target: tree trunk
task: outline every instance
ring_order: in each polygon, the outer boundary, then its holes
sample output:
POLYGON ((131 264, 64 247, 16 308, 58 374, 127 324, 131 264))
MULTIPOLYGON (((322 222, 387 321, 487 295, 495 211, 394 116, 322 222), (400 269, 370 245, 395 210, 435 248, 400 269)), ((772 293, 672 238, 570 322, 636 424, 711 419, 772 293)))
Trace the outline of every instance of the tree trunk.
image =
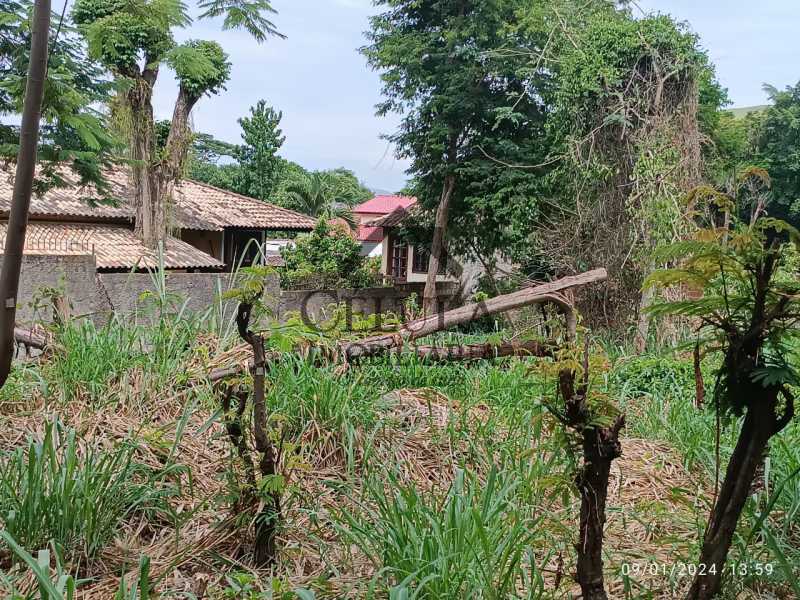
POLYGON ((277 484, 274 480, 277 474, 277 452, 268 432, 269 428, 266 408, 265 383, 267 363, 263 337, 254 333, 249 330, 249 322, 253 305, 243 302, 239 304, 236 321, 240 337, 252 346, 254 357, 251 372, 254 386, 253 399, 253 435, 256 449, 260 454, 259 467, 262 481, 267 480, 271 490, 261 496, 262 507, 255 519, 254 563, 258 567, 266 568, 274 565, 277 559, 276 534, 281 515, 280 492, 274 488, 277 484))
POLYGON ((770 438, 777 431, 775 409, 777 405, 777 394, 762 401, 755 400, 747 411, 737 443, 728 465, 718 498, 712 510, 707 530, 698 563, 698 568, 703 570, 696 575, 686 600, 704 600, 712 598, 718 594, 721 588, 723 571, 734 533, 741 513, 749 495, 753 480, 762 461, 770 438))
POLYGON ((3 304, 0 308, 0 388, 4 385, 10 372, 14 351, 14 334, 17 299, 33 181, 35 174, 39 133, 39 124, 47 69, 49 32, 51 8, 50 0, 35 0, 31 36, 31 47, 20 131, 19 149, 2 265, 0 273, 0 300, 3 304))
POLYGON ((159 216, 161 212, 158 184, 153 167, 155 147, 154 119, 152 105, 153 85, 146 79, 142 77, 135 79, 128 93, 128 103, 131 113, 130 149, 132 162, 131 175, 134 196, 133 201, 135 212, 135 232, 147 248, 156 249, 159 241, 164 239, 161 230, 162 220, 159 216))
POLYGON ((473 321, 481 317, 539 303, 554 303, 564 311, 567 321, 568 338, 574 336, 576 321, 575 313, 572 307, 560 293, 571 288, 603 280, 607 277, 606 269, 600 268, 578 275, 566 277, 555 281, 527 288, 519 291, 489 299, 483 302, 473 303, 435 315, 426 317, 404 324, 398 331, 366 338, 352 342, 344 342, 339 346, 347 359, 352 359, 380 354, 395 348, 401 348, 404 344, 453 326, 473 321))
POLYGON ((621 445, 619 441, 619 432, 625 421, 619 416, 615 425, 607 429, 587 428, 583 430, 583 446, 584 464, 576 479, 581 498, 579 541, 576 547, 578 557, 576 578, 581 588, 583 600, 607 600, 607 595, 604 588, 603 562, 602 556, 604 529, 606 518, 606 505, 610 471, 612 461, 621 455, 621 445))
POLYGON ((155 228, 159 235, 162 242, 166 243, 166 239, 172 228, 172 217, 174 206, 174 192, 175 184, 182 177, 191 141, 191 132, 189 126, 189 118, 191 111, 199 98, 192 96, 181 87, 175 104, 170 129, 163 153, 163 157, 154 173, 157 201, 154 205, 156 212, 154 216, 155 228))
POLYGON ((521 342, 505 342, 498 344, 477 344, 453 346, 421 346, 413 348, 412 352, 420 358, 436 362, 455 361, 464 361, 486 359, 514 356, 531 356, 540 357, 553 356, 556 349, 555 345, 532 340, 521 342))
POLYGON ((435 224, 431 250, 429 258, 426 284, 423 293, 423 314, 427 316, 434 315, 438 308, 438 301, 436 281, 443 257, 444 241, 447 227, 449 203, 455 186, 455 175, 448 175, 445 179, 439 204, 436 211, 435 224))

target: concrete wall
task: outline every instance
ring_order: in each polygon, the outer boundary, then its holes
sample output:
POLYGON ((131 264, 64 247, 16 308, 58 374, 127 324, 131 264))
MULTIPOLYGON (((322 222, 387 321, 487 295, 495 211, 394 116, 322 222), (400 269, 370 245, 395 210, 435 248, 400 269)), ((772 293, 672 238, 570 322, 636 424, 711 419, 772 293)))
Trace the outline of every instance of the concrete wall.
MULTIPOLYGON (((114 312, 125 315, 138 314, 145 316, 153 303, 147 296, 157 293, 160 286, 155 279, 157 275, 146 273, 97 273, 93 256, 45 256, 25 255, 23 262, 18 299, 17 321, 24 326, 35 320, 49 320, 53 317, 50 300, 44 297, 44 291, 48 288, 58 289, 69 300, 71 316, 89 318, 98 323, 104 322, 114 312)), ((203 312, 213 305, 219 296, 219 291, 225 291, 234 285, 229 273, 191 273, 167 272, 165 279, 165 288, 174 308, 181 308, 185 301, 188 311, 203 312)), ((277 307, 280 292, 277 274, 266 281, 265 300, 277 307)))
POLYGON ((73 315, 84 315, 94 318, 108 312, 109 306, 107 299, 99 288, 96 276, 95 261, 93 255, 63 256, 45 255, 47 256, 25 255, 23 259, 19 291, 17 301, 17 322, 25 326, 35 319, 42 318, 48 320, 52 317, 51 301, 45 297, 47 288, 62 290, 70 300, 73 315))
MULTIPOLYGON (((42 296, 42 288, 57 288, 63 291, 70 304, 72 316, 89 318, 101 324, 113 313, 147 317, 154 306, 148 295, 158 295, 157 275, 145 273, 97 273, 93 256, 51 256, 24 256, 18 307, 18 322, 24 326, 35 320, 50 320, 52 316, 50 300, 42 296), (37 310, 36 303, 43 307, 37 310)), ((278 317, 283 319, 291 312, 300 312, 309 324, 325 322, 331 314, 331 305, 342 303, 348 306, 351 313, 366 316, 377 313, 393 312, 399 316, 403 314, 404 302, 412 293, 416 293, 421 303, 423 284, 401 284, 396 287, 372 288, 357 290, 281 291, 277 274, 266 281, 265 302, 273 306, 278 317)), ((204 312, 217 301, 220 292, 235 286, 230 273, 192 273, 168 272, 165 276, 165 286, 174 308, 181 308, 186 301, 186 309, 196 312, 204 312)), ((444 286, 443 294, 451 294, 455 291, 444 286)))

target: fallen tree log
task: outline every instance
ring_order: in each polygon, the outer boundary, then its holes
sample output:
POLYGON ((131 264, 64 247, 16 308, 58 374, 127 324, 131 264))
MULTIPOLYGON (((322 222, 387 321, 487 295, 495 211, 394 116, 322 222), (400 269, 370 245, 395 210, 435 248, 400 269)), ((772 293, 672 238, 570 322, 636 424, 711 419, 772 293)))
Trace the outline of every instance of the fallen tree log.
POLYGON ((404 344, 448 328, 473 321, 482 317, 536 304, 551 303, 557 305, 566 315, 568 335, 572 338, 576 325, 576 318, 572 304, 561 294, 572 288, 607 279, 607 271, 601 268, 590 271, 492 298, 483 302, 474 303, 404 324, 397 331, 366 338, 357 341, 340 343, 340 348, 346 360, 377 355, 396 348, 401 348, 404 344))
MULTIPOLYGON (((416 354, 419 358, 436 362, 477 360, 515 356, 520 357, 530 356, 537 357, 551 357, 557 349, 557 345, 535 340, 517 342, 504 342, 497 344, 477 344, 446 346, 423 346, 409 347, 405 350, 410 354, 416 354)), ((208 383, 215 383, 225 379, 243 374, 252 368, 252 363, 216 368, 208 372, 207 379, 208 383)), ((203 380, 193 380, 191 384, 199 383, 203 380)), ((277 357, 273 354, 272 359, 277 357)))
POLYGON ((452 361, 464 361, 515 356, 522 357, 526 356, 545 357, 553 355, 557 347, 552 344, 533 340, 520 342, 503 342, 499 344, 476 344, 453 346, 420 346, 411 348, 410 352, 415 354, 419 357, 427 360, 439 362, 452 361))

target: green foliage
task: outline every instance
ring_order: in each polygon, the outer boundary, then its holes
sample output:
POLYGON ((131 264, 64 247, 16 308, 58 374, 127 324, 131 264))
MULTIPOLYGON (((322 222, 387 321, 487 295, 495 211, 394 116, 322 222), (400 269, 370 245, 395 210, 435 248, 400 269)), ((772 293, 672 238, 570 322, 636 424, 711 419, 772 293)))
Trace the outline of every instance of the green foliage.
POLYGON ((343 219, 351 228, 355 228, 355 219, 349 208, 340 204, 335 197, 336 190, 331 186, 322 173, 316 172, 311 174, 307 178, 288 184, 286 190, 290 204, 295 210, 316 218, 329 220, 337 218, 343 219))
POLYGON ((800 228, 800 158, 796 149, 800 146, 800 83, 780 91, 772 87, 767 87, 772 105, 762 113, 750 116, 747 120, 756 123, 757 132, 755 141, 756 151, 752 159, 769 171, 772 182, 772 197, 768 212, 772 215, 786 220, 800 228))
POLYGON ((654 315, 677 315, 699 319, 698 339, 711 351, 722 351, 725 357, 717 379, 716 397, 722 408, 738 416, 759 399, 758 389, 778 391, 798 383, 797 373, 789 358, 790 345, 799 335, 794 320, 799 288, 796 271, 786 274, 787 247, 800 243, 800 233, 785 222, 767 216, 764 212, 764 194, 770 179, 762 169, 749 169, 741 176, 735 197, 707 188, 696 190, 689 198, 698 227, 693 239, 668 245, 657 251, 657 259, 675 265, 653 273, 644 284, 651 286, 684 286, 690 290, 702 290, 702 296, 659 303, 650 310, 654 315))
POLYGON ((278 12, 271 6, 271 0, 201 0, 197 6, 205 11, 201 14, 201 18, 214 18, 224 15, 223 30, 244 29, 255 39, 259 42, 265 41, 269 36, 284 37, 276 28, 276 27, 265 15, 278 12))
POLYGON ((374 562, 380 577, 388 580, 389 598, 461 598, 473 596, 496 599, 512 597, 524 579, 522 562, 531 549, 529 545, 537 525, 535 517, 528 516, 514 501, 516 484, 492 469, 485 483, 459 470, 445 497, 440 499, 403 483, 390 474, 388 487, 377 481, 369 482, 363 514, 345 514, 343 532, 346 538, 374 562))
POLYGON ((250 116, 240 118, 242 145, 235 145, 217 140, 207 134, 195 134, 188 172, 190 178, 245 195, 264 200, 317 217, 326 214, 334 217, 339 216, 351 221, 352 217, 348 208, 371 197, 372 193, 360 183, 354 173, 343 168, 314 172, 309 172, 299 165, 277 155, 286 138, 279 127, 282 114, 261 100, 250 109, 250 116), (219 163, 224 156, 236 162, 219 163))
POLYGON ((281 250, 286 265, 280 269, 281 283, 284 289, 330 289, 346 287, 367 287, 376 283, 376 274, 370 270, 365 258, 360 254, 361 248, 359 243, 340 227, 329 225, 325 219, 321 218, 311 233, 299 236, 293 246, 281 250))
MULTIPOLYGON (((108 100, 110 87, 98 64, 87 57, 85 48, 68 19, 61 25, 59 16, 53 16, 51 26, 54 30, 60 24, 59 42, 50 46, 47 76, 45 84, 38 154, 40 169, 37 173, 34 190, 40 194, 51 188, 65 185, 64 173, 60 168, 67 164, 78 176, 81 184, 95 183, 101 195, 108 190, 101 173, 102 166, 109 163, 118 143, 109 133, 103 115, 94 107, 108 100)), ((20 114, 25 91, 30 43, 30 22, 32 3, 27 0, 9 0, 0 7, 0 116, 20 114)), ((18 154, 19 127, 15 121, 0 124, 0 158, 13 162, 18 154)))
POLYGON ((166 58, 166 62, 174 69, 181 88, 192 98, 198 98, 205 94, 213 95, 224 89, 224 85, 230 74, 230 64, 227 56, 218 43, 211 41, 205 41, 191 40, 172 49, 166 58))
POLYGON ((90 54, 117 74, 127 77, 136 77, 139 72, 139 63, 144 60, 147 65, 154 66, 165 58, 175 44, 171 29, 186 26, 190 21, 185 5, 179 0, 127 0, 123 2, 116 0, 79 0, 73 5, 72 18, 87 38, 90 54))
POLYGON ((377 106, 378 114, 397 113, 402 117, 398 130, 388 138, 395 144, 397 156, 410 160, 411 192, 430 211, 438 205, 446 180, 456 180, 451 201, 448 242, 450 252, 492 258, 496 249, 508 253, 521 248, 537 216, 538 173, 533 169, 508 167, 540 163, 546 151, 541 138, 544 113, 538 76, 524 69, 529 60, 525 50, 507 50, 509 42, 534 45, 541 40, 523 40, 510 32, 520 10, 529 3, 520 1, 494 0, 483 2, 395 0, 383 0, 376 4, 385 10, 372 18, 368 46, 362 49, 370 65, 381 73, 384 101, 377 106))
POLYGON ((266 105, 265 100, 260 100, 256 106, 250 108, 250 116, 237 120, 242 129, 243 144, 237 147, 236 152, 239 167, 234 185, 237 193, 264 200, 270 200, 273 190, 281 171, 281 159, 276 154, 286 139, 279 127, 283 114, 266 105))
POLYGON ((59 552, 72 558, 93 557, 112 539, 120 522, 134 510, 143 508, 159 493, 147 484, 135 481, 143 470, 133 459, 134 445, 123 444, 109 452, 91 447, 79 448, 80 444, 74 430, 65 430, 48 422, 41 442, 30 440, 27 449, 19 448, 0 458, 0 516, 4 530, 26 549, 44 548, 52 541, 59 552))

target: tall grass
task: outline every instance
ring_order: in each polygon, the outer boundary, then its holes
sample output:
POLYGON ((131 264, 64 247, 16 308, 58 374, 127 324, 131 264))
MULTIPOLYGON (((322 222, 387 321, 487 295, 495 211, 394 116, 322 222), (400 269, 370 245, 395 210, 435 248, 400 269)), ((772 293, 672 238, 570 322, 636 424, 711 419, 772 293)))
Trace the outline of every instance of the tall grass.
MULTIPOLYGON (((538 523, 523 506, 515 503, 516 482, 493 470, 484 483, 460 470, 444 498, 424 493, 390 475, 387 481, 372 480, 368 483, 362 512, 342 512, 338 526, 346 542, 353 544, 372 560, 378 574, 374 585, 387 588, 390 598, 471 598, 494 599, 517 597, 525 582, 539 577, 529 560, 531 551, 529 544, 538 523)), ((536 586, 531 586, 521 597, 538 597, 536 586)))
MULTIPOLYGON (((612 381, 623 406, 628 414, 628 434, 668 442, 683 459, 686 466, 696 473, 698 481, 706 482, 706 488, 713 488, 717 464, 717 426, 712 403, 713 365, 703 365, 706 388, 707 406, 699 408, 694 405, 695 383, 691 358, 682 359, 671 356, 647 356, 622 359, 612 374, 612 381)), ((800 444, 800 425, 796 421, 773 439, 763 474, 747 504, 739 524, 729 560, 771 566, 772 571, 767 580, 753 568, 747 569, 736 577, 727 578, 727 593, 734 596, 744 589, 760 589, 767 581, 773 590, 783 585, 786 594, 800 596, 797 580, 800 576, 800 444)), ((719 440, 719 470, 723 475, 741 424, 734 420, 720 423, 719 440)), ((697 508, 698 534, 700 540, 712 498, 710 494, 697 508)))
POLYGON ((97 555, 115 535, 121 522, 135 510, 154 500, 158 493, 151 481, 141 478, 142 470, 133 459, 134 446, 124 443, 109 452, 80 444, 74 430, 66 430, 48 422, 42 442, 31 440, 26 449, 20 448, 0 458, 0 518, 4 530, 26 549, 44 549, 51 541, 60 552, 71 558, 91 558, 97 555))

